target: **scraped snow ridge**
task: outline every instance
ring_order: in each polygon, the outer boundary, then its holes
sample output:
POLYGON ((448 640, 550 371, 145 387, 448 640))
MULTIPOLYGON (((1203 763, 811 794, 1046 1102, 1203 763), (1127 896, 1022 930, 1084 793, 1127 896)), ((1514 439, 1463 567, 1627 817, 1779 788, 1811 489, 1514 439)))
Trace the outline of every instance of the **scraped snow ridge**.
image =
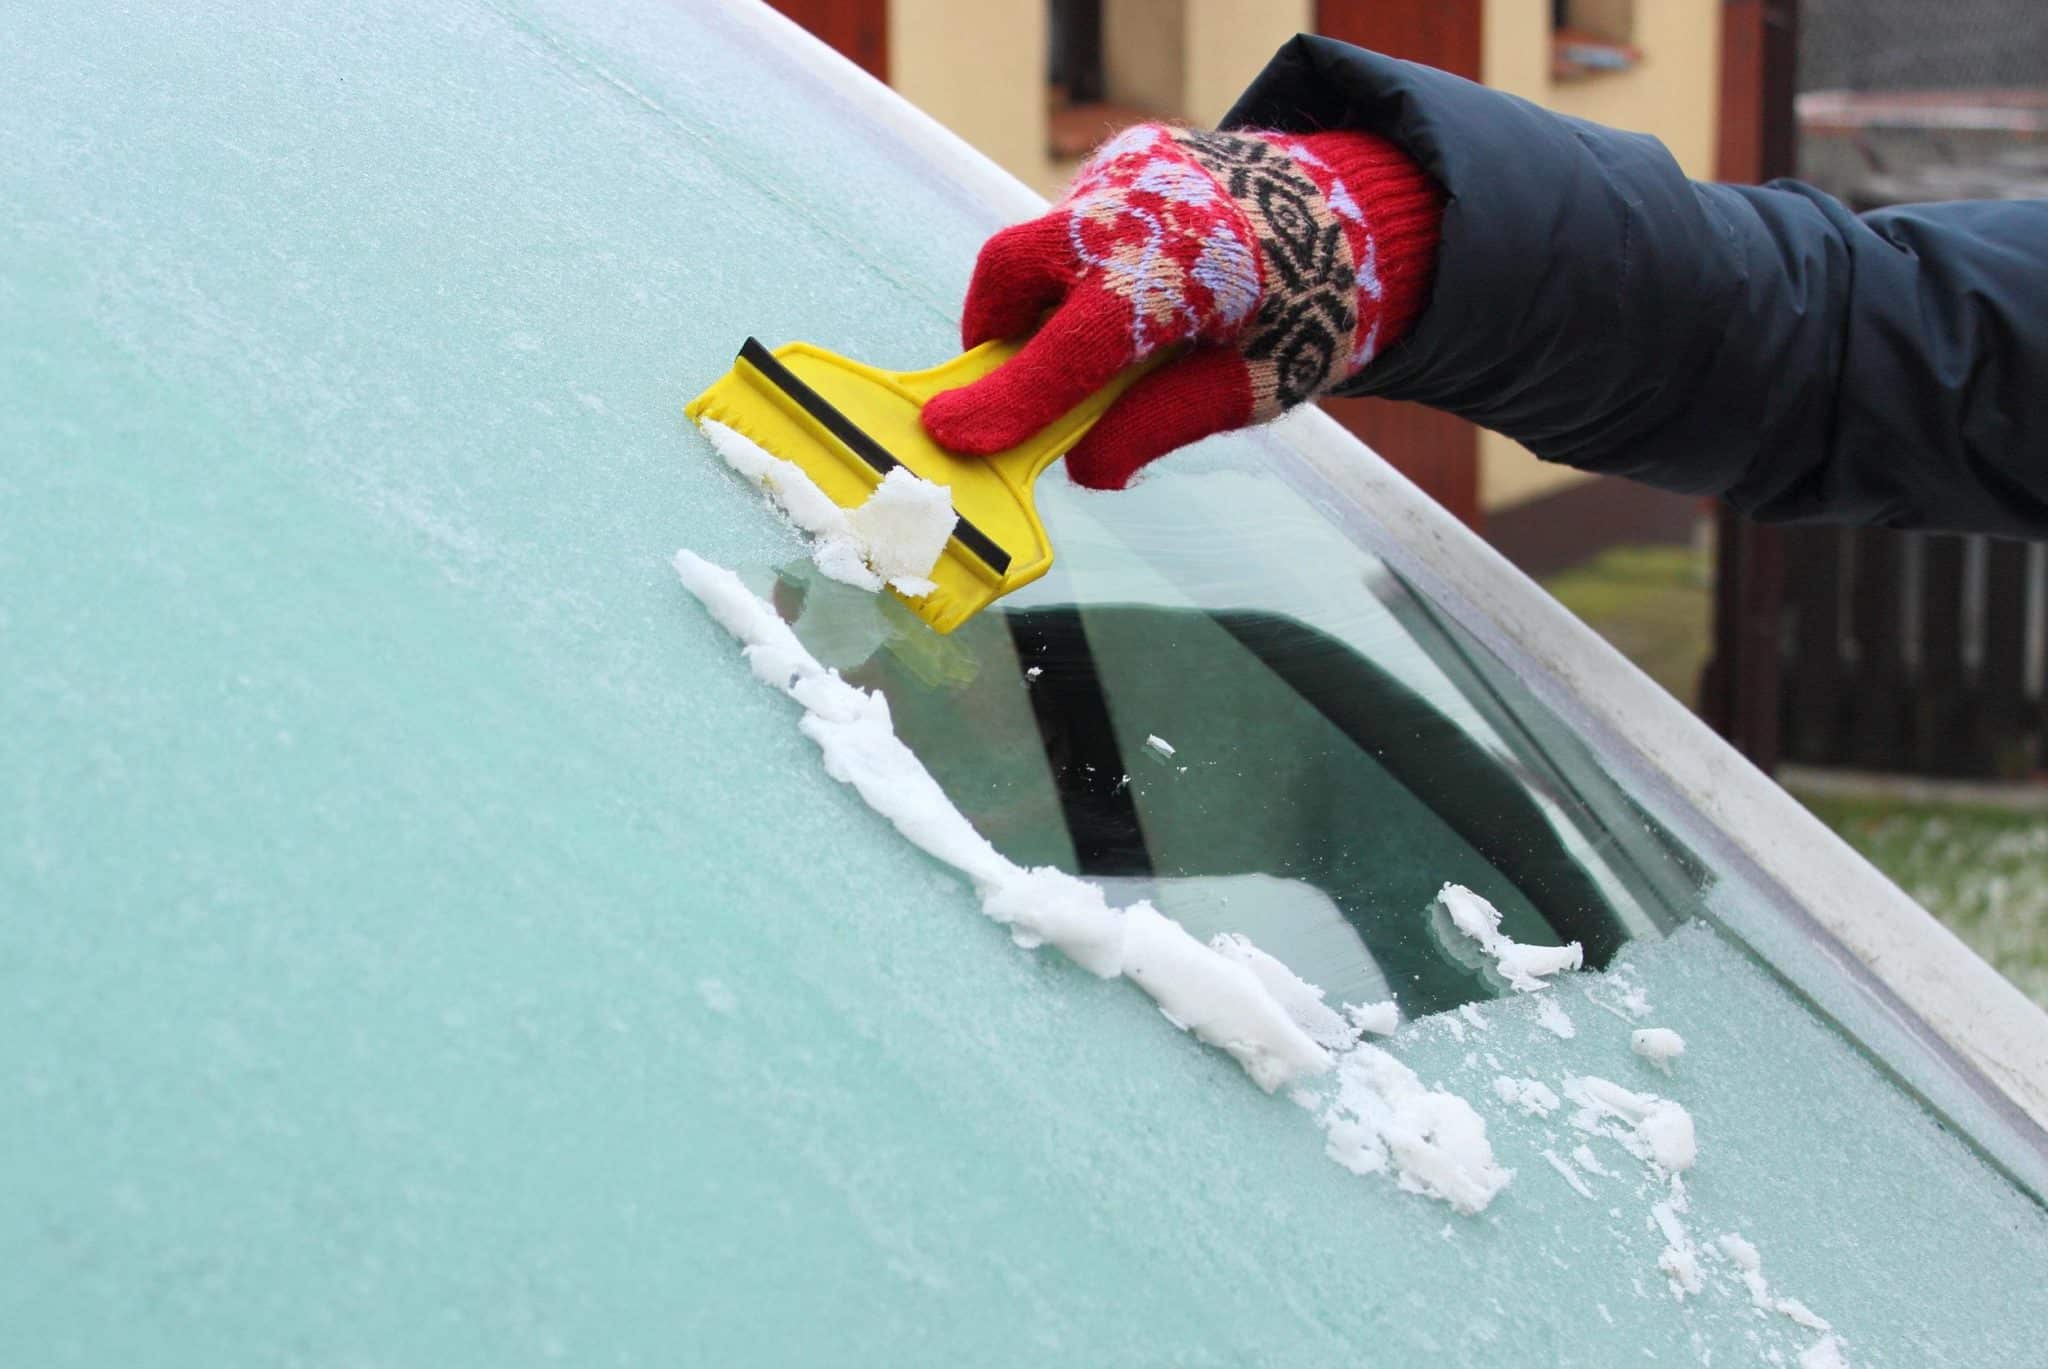
POLYGON ((1364 1011, 1353 1007, 1348 1015, 1328 1006, 1323 990, 1296 976, 1284 963, 1254 945, 1249 939, 1238 933, 1221 933, 1211 938, 1209 945, 1214 951, 1250 970, 1263 987, 1309 1037, 1328 1050, 1339 1051, 1351 1048, 1368 1028, 1356 1019, 1364 1011))
POLYGON ((698 424, 721 458, 733 469, 762 489, 794 524, 813 538, 812 557, 822 573, 833 579, 871 591, 879 591, 885 582, 909 597, 921 597, 936 588, 929 578, 957 521, 949 490, 900 466, 891 471, 863 505, 849 512, 834 501, 797 464, 775 457, 738 431, 709 418, 698 424))
POLYGON ((1584 1131, 1611 1136, 1638 1158, 1654 1164, 1664 1175, 1674 1175, 1691 1168, 1698 1158, 1694 1122, 1684 1106, 1656 1095, 1638 1093, 1596 1076, 1582 1076, 1565 1081, 1564 1095, 1581 1108, 1571 1119, 1573 1125, 1584 1131))
POLYGON ((1775 1312, 1808 1329, 1824 1333, 1832 1330, 1831 1324, 1796 1298, 1773 1296, 1762 1271, 1761 1256, 1755 1245, 1737 1233, 1729 1232, 1718 1238, 1717 1248, 1735 1267, 1749 1294, 1752 1304, 1760 1311, 1775 1312))
POLYGON ((1358 1174, 1391 1171, 1401 1188, 1441 1199, 1465 1214, 1482 1210, 1513 1175, 1496 1164, 1483 1121, 1462 1097, 1425 1086, 1412 1070, 1381 1049, 1357 1041, 1363 1030, 1392 1029, 1399 1017, 1392 1002, 1338 1012, 1324 1002, 1322 993, 1241 936, 1225 932, 1206 945, 1141 899, 1122 910, 1110 907, 1100 887, 1049 867, 1019 868, 982 837, 895 733, 885 697, 859 689, 817 662, 773 609, 729 571, 683 549, 673 559, 677 575, 717 623, 739 641, 755 676, 803 705, 799 729, 819 747, 827 774, 851 787, 914 845, 969 877, 990 918, 1006 925, 1020 947, 1053 946, 1099 977, 1126 977, 1150 995, 1170 1022, 1229 1054, 1267 1091, 1336 1070, 1335 1086, 1318 1091, 1298 1086, 1290 1096, 1317 1115, 1330 1156, 1358 1174))
POLYGON ((1579 1196, 1594 1201, 1595 1195, 1570 1161, 1556 1154, 1553 1150, 1546 1148, 1541 1151, 1542 1157, 1566 1182, 1579 1196))
POLYGON ((792 697, 806 709, 799 728, 820 748, 828 775, 851 786, 915 845, 966 875, 976 885, 985 914, 1010 927, 1013 939, 1026 948, 1050 944, 1099 977, 1129 976, 1152 996, 1172 1021, 1232 1055, 1267 1092, 1298 1077, 1329 1069, 1331 1057, 1294 1023, 1251 970, 1204 945, 1144 903, 1112 910, 1097 887, 1048 866, 1025 870, 998 853, 959 812, 915 755, 896 737, 885 697, 852 686, 816 662, 772 609, 732 573, 685 550, 677 553, 674 565, 685 586, 726 630, 739 640, 757 677, 792 697))
POLYGON ((1660 1202, 1652 1206, 1652 1219, 1664 1236, 1667 1242, 1658 1259, 1658 1267, 1666 1274, 1673 1296, 1682 1302, 1686 1296, 1700 1294, 1705 1286, 1699 1262, 1699 1253, 1679 1218, 1677 1205, 1672 1202, 1660 1202))
POLYGON ((1339 1058, 1337 1093, 1322 1112, 1327 1137, 1326 1152, 1340 1164, 1358 1174, 1378 1173, 1393 1165, 1400 1187, 1446 1201, 1457 1211, 1469 1215, 1483 1210, 1513 1176, 1495 1162, 1483 1121, 1466 1100, 1448 1092, 1425 1087, 1413 1070, 1380 1048, 1363 1043, 1339 1058))
POLYGON ((1544 977, 1566 970, 1577 970, 1583 967, 1583 950, 1577 941, 1558 948, 1517 943, 1500 932, 1501 914, 1490 902, 1465 886, 1447 882, 1438 894, 1439 903, 1458 931, 1475 942, 1486 955, 1492 957, 1500 974, 1517 992, 1532 992, 1545 988, 1544 977))

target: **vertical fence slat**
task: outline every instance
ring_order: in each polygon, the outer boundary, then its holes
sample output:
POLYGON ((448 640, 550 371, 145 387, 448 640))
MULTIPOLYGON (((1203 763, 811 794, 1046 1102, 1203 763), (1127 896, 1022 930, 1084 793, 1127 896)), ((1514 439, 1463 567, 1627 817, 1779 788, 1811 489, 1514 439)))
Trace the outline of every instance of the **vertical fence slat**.
POLYGON ((1833 528, 1795 530, 1786 537, 1785 603, 1787 618, 1782 687, 1785 754, 1790 758, 1814 764, 1840 764, 1845 742, 1843 704, 1848 665, 1842 651, 1850 630, 1845 618, 1847 600, 1841 591, 1845 575, 1843 554, 1845 534, 1833 528))
POLYGON ((1901 632, 1906 616, 1902 586, 1906 560, 1904 538, 1859 531, 1852 534, 1854 553, 1854 585, 1849 608, 1857 654, 1857 687, 1847 692, 1848 736, 1843 759, 1853 766, 1871 769, 1898 768, 1903 762, 1899 744, 1906 735, 1906 658, 1902 650, 1901 632))
POLYGON ((1786 758, 1804 763, 1945 776, 2019 779, 2048 767, 2048 547, 1985 538, 1899 534, 1878 529, 1796 529, 1787 535, 1782 714, 1786 758))
POLYGON ((1923 774, 1960 776, 1971 772, 1969 711, 1963 688, 1963 608, 1965 569, 1965 539, 1957 536, 1929 536, 1918 538, 1917 575, 1918 633, 1907 640, 1918 640, 1917 667, 1911 679, 1911 770, 1923 774))
POLYGON ((2028 566, 2038 548, 2018 543, 1983 539, 1983 654, 1977 677, 1977 744, 1979 773, 1995 777, 2019 779, 2038 767, 2039 709, 2026 695, 2026 662, 2029 631, 2028 612, 2034 597, 2028 593, 2028 566))

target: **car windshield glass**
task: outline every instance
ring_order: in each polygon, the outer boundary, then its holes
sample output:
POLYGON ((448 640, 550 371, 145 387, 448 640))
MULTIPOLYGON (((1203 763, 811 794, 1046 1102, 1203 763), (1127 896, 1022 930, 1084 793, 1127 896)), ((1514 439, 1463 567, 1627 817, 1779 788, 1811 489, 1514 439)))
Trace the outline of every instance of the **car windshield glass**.
MULTIPOLYGON (((750 334, 906 368, 949 356, 976 247, 1021 208, 968 152, 762 5, 644 0, 303 1, 293 5, 13 5, 0 31, 0 578, 0 939, 0 1267, 12 1273, 0 1363, 954 1363, 1794 1363, 1834 1323, 1860 1363, 2027 1362, 2048 1329, 2048 1218, 2024 1186, 2030 1134, 1989 1109, 1930 1032, 1802 916, 1811 889, 1769 886, 1661 769, 1585 720, 1586 679, 1528 659, 1450 576, 1488 552, 1444 521, 1405 524, 1342 481, 1384 467, 1310 416, 1178 453, 1121 496, 1040 482, 1055 570, 948 638, 889 600, 816 579, 802 546, 681 413, 750 334), (1218 963, 1133 901, 1148 896, 1196 933, 1241 932, 1343 1004, 1391 993, 1409 1020, 1271 1093, 1146 989, 1142 953, 1099 974, 984 917, 983 890, 922 850, 820 762, 815 720, 750 666, 672 568, 681 547, 770 598, 816 655, 886 697, 896 728, 973 822, 1014 859, 1086 872, 1126 911, 1101 922, 1218 963), (1508 995, 1430 910, 1446 881, 1486 896, 1519 941, 1584 944, 1591 970, 1508 995), (1432 1133, 1462 1200, 1417 1178, 1432 1150, 1364 1120, 1378 1100, 1432 1133), (1684 1036, 1678 1061, 1635 1053, 1645 1028, 1684 1036)), ((1306 995, 1252 969, 1259 1021, 1288 1026, 1306 995)))
POLYGON ((1453 925, 1438 896, 1447 884, 1464 885, 1493 904, 1508 938, 1532 945, 1580 944, 1588 968, 1605 968, 1621 950, 1699 918, 1767 962, 1854 1041, 2031 1186, 2040 1185, 2039 1155, 1920 1040, 1868 1004, 1790 904, 1753 884, 1696 815, 1644 803, 1642 776, 1618 769, 1534 693, 1529 683, 1388 567, 1281 437, 1261 433, 1202 444, 1159 465, 1127 492, 1085 492, 1054 472, 1039 481, 1038 500, 1058 552, 1052 572, 947 637, 932 634, 899 603, 830 581, 801 557, 755 566, 751 575, 820 660, 887 697, 896 728, 973 823, 1013 862, 1052 865, 1096 880, 1119 904, 1145 898, 1200 936, 1240 933, 1340 1004, 1395 1000, 1415 1019, 1514 992, 1493 961, 1453 925))
POLYGON ((778 576, 778 601, 808 646, 855 681, 885 690, 898 727, 969 816, 1013 861, 1053 865, 1101 880, 1124 899, 1144 896, 1198 933, 1243 932, 1338 1001, 1380 1001, 1396 991, 1405 1011, 1425 1015, 1504 990, 1472 946, 1430 910, 1445 883, 1464 884, 1494 903, 1507 936, 1533 944, 1581 943, 1596 966, 1629 939, 1671 927, 1698 904, 1698 868, 1582 753, 1544 745, 1516 714, 1527 698, 1381 564, 1317 511, 1279 472, 1218 452, 1178 459, 1126 494, 1092 495, 1049 477, 1040 490, 1060 554, 1053 573, 949 638, 933 637, 896 605, 822 579, 799 561, 778 576))

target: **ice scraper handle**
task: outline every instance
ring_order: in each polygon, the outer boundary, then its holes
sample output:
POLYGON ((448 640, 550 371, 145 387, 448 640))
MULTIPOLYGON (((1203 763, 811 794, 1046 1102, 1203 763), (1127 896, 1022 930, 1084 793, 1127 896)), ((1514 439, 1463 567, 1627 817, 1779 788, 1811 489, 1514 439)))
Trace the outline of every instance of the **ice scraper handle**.
POLYGON ((1067 457, 1068 471, 1079 484, 1121 489, 1148 461, 1202 437, 1268 419, 1354 376, 1404 333, 1426 299, 1444 197, 1434 182, 1394 144, 1365 133, 1205 133, 1148 123, 1125 131, 1093 153, 1061 200, 1040 218, 999 231, 983 246, 967 293, 961 330, 967 348, 1031 334, 989 374, 930 399, 921 419, 934 440, 956 452, 987 455, 1013 448, 1092 395, 1125 385, 1067 457), (1181 349, 1142 377, 1131 367, 1181 349))

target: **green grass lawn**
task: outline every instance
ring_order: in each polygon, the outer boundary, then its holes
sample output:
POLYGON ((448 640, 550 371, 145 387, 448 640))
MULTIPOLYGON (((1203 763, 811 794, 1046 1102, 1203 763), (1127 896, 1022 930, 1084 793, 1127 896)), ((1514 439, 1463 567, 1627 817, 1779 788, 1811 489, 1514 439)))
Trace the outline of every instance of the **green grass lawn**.
MULTIPOLYGON (((2048 813, 1915 800, 1799 794, 1808 807, 2033 999, 2048 1007, 2048 813)), ((1549 578, 1544 587, 1688 707, 1696 701, 1698 677, 1710 650, 1712 603, 1710 559, 1695 548, 1635 545, 1610 549, 1588 563, 1549 578)))
POLYGON ((1591 561, 1548 578, 1543 585, 1557 599, 1688 707, 1695 705, 1699 676, 1710 650, 1712 595, 1710 562, 1702 552, 1689 547, 1648 545, 1611 548, 1591 561))
POLYGON ((1798 795, 1807 806, 2036 1002, 2048 1007, 2048 813, 1883 799, 1798 795))

